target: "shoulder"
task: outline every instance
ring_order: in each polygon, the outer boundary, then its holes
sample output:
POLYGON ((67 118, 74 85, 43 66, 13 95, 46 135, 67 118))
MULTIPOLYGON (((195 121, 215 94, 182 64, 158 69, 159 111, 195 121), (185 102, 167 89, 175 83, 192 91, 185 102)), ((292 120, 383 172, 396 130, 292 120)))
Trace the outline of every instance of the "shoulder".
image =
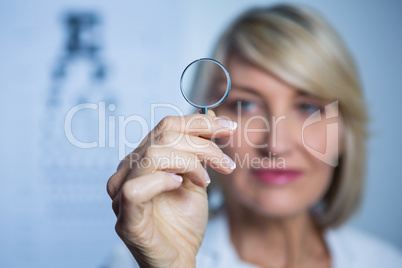
POLYGON ((328 245, 334 260, 335 264, 338 263, 339 265, 333 265, 336 267, 342 267, 341 263, 349 265, 353 263, 353 267, 359 268, 360 267, 402 267, 402 256, 401 252, 391 245, 376 237, 363 231, 347 226, 336 229, 327 231, 326 236, 328 245))

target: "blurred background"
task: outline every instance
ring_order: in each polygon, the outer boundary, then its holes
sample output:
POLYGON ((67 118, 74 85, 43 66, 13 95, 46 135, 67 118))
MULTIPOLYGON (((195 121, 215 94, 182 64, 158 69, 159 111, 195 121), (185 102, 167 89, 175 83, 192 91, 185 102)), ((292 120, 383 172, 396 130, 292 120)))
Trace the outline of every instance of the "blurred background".
MULTIPOLYGON (((71 0, 48 1, 42 0, 0 0, 0 218, 0 267, 102 267, 119 241, 114 229, 115 219, 106 190, 106 182, 115 170, 122 155, 136 145, 142 136, 166 114, 178 114, 173 108, 159 106, 151 117, 151 103, 169 103, 179 106, 187 113, 192 110, 179 93, 179 78, 184 67, 194 59, 209 56, 216 38, 229 21, 237 14, 251 6, 272 4, 272 1, 244 0, 205 1, 71 0), (67 114, 74 106, 76 110, 71 125, 67 114), (80 148, 71 143, 71 135, 86 148, 80 148), (64 123, 71 126, 71 133, 65 133, 64 123)), ((349 223, 373 234, 402 249, 402 190, 400 155, 402 151, 401 133, 402 63, 401 42, 402 4, 400 0, 371 0, 339 1, 306 0, 293 2, 306 4, 320 11, 340 33, 354 55, 359 67, 371 116, 366 195, 360 211, 349 223)))

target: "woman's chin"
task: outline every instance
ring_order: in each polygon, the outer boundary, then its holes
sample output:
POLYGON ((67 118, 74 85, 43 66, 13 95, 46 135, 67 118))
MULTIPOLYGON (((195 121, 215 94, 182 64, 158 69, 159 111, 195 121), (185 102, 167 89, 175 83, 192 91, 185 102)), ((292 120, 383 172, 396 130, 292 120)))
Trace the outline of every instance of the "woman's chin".
POLYGON ((241 202, 243 206, 257 214, 262 216, 267 217, 278 219, 284 219, 296 216, 303 213, 307 211, 309 206, 308 204, 301 204, 301 202, 288 197, 272 196, 263 196, 261 197, 255 196, 249 199, 243 196, 239 202, 241 202))

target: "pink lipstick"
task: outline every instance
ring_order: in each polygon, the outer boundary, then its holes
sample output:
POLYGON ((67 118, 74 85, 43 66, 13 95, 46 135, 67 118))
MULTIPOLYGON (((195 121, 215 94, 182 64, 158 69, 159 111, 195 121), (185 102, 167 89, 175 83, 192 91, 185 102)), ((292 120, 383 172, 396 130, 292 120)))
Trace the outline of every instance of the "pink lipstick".
POLYGON ((297 179, 301 176, 303 172, 299 170, 283 169, 256 169, 258 170, 253 170, 253 174, 257 180, 258 180, 264 183, 274 185, 283 185, 291 182, 297 179))

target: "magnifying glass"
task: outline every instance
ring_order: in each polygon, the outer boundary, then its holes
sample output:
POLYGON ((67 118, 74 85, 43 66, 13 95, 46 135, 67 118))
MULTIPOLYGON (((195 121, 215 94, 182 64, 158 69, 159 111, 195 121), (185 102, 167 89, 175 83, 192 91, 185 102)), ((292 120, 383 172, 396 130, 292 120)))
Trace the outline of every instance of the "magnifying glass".
POLYGON ((228 70, 219 62, 210 58, 201 58, 190 63, 184 70, 180 79, 180 87, 182 95, 188 103, 197 108, 201 109, 201 114, 207 114, 207 110, 215 107, 221 104, 227 97, 230 91, 231 85, 231 80, 228 70))

